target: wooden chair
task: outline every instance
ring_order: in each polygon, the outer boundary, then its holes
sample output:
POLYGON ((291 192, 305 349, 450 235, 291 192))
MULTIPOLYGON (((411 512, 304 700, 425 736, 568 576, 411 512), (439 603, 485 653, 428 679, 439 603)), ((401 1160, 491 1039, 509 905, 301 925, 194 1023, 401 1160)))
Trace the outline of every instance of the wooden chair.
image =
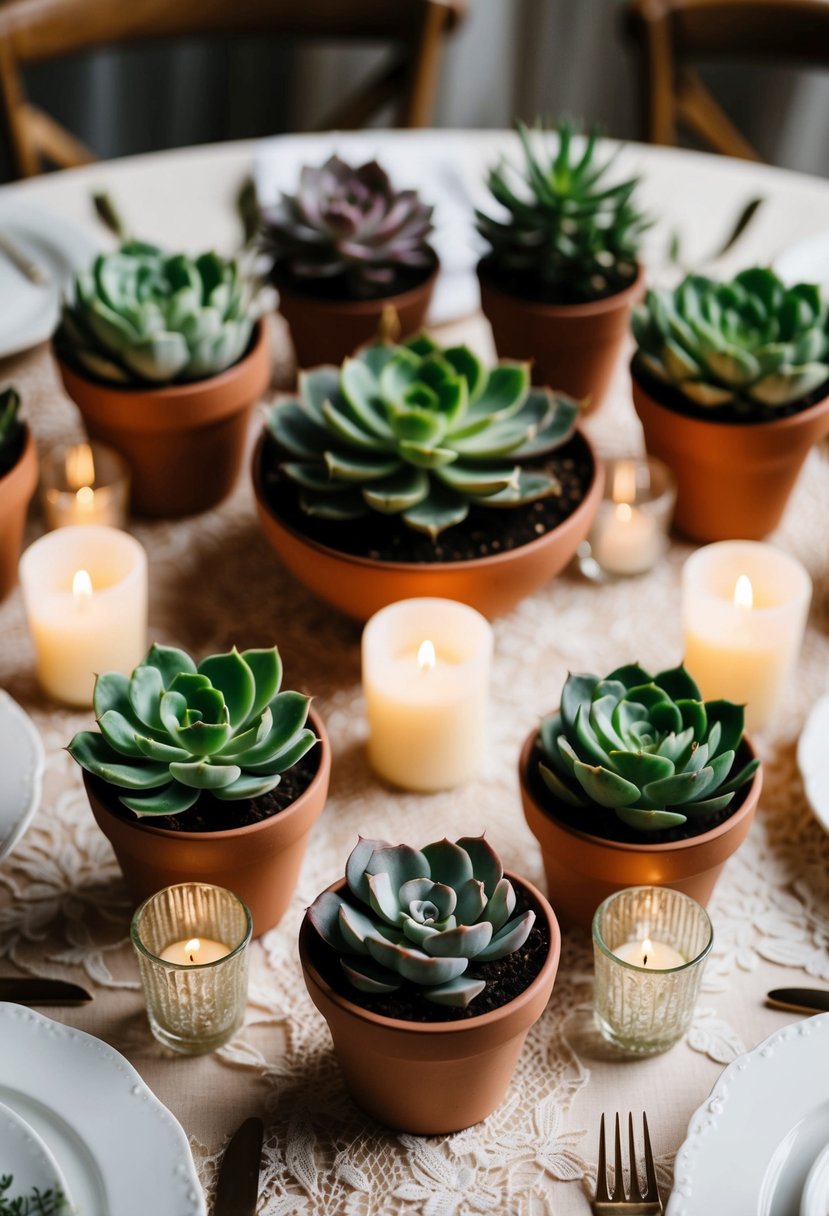
POLYGON ((23 178, 41 172, 44 160, 65 168, 95 160, 90 150, 48 115, 27 102, 21 73, 26 67, 96 48, 190 37, 227 38, 250 35, 322 42, 386 43, 395 48, 392 65, 339 105, 318 128, 357 128, 382 107, 395 101, 400 125, 411 127, 426 126, 432 110, 442 36, 456 25, 464 14, 466 0, 0 0, 0 136, 5 140, 14 174, 23 178))
POLYGON ((760 155, 734 125, 702 81, 694 64, 727 60, 764 61, 782 65, 829 67, 829 0, 627 0, 626 27, 638 43, 644 57, 642 80, 648 137, 653 144, 676 145, 680 127, 690 131, 712 149, 738 158, 761 160, 760 155))

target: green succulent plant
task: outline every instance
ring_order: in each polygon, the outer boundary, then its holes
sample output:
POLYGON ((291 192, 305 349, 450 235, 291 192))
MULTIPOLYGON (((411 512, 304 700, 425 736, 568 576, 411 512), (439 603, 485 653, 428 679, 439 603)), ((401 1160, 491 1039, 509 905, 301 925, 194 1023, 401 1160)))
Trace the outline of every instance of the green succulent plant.
POLYGON ((299 489, 299 505, 307 514, 333 520, 352 520, 373 511, 400 516, 405 525, 434 537, 466 518, 472 503, 495 508, 517 506, 560 492, 557 480, 544 471, 522 469, 522 462, 548 454, 571 437, 579 409, 575 402, 544 389, 531 389, 528 364, 501 362, 487 374, 480 360, 466 347, 441 348, 424 334, 400 346, 376 344, 345 361, 341 369, 324 367, 300 374, 300 399, 278 403, 270 410, 268 427, 284 457, 280 469, 299 489))
POLYGON ((634 312, 633 328, 638 347, 633 366, 676 388, 694 407, 732 406, 747 414, 783 408, 804 398, 829 380, 829 333, 827 329, 827 306, 817 286, 803 283, 787 289, 770 270, 757 267, 740 272, 732 281, 720 282, 698 275, 688 275, 675 290, 649 291, 645 302, 634 312))
POLYGON ((609 185, 608 176, 614 157, 598 159, 596 130, 589 132, 583 146, 574 145, 574 126, 565 120, 547 130, 539 122, 532 132, 522 123, 516 124, 525 160, 522 168, 503 161, 488 174, 488 188, 506 214, 500 219, 476 210, 477 230, 490 246, 487 264, 499 275, 552 302, 588 302, 627 288, 635 277, 642 234, 650 223, 635 205, 633 196, 638 184, 636 177, 609 185))
POLYGON ((255 317, 254 288, 235 260, 227 260, 211 252, 192 258, 184 254, 169 254, 153 245, 129 239, 114 252, 98 255, 91 268, 78 274, 63 308, 56 343, 61 354, 98 378, 115 383, 163 384, 199 380, 224 371, 241 357, 248 346, 255 317))
POLYGON ((603 679, 591 674, 570 674, 565 682, 559 710, 542 721, 540 732, 542 757, 538 765, 541 778, 558 801, 585 810, 584 828, 593 832, 596 807, 609 808, 627 826, 645 833, 709 818, 725 808, 760 764, 754 758, 735 772, 735 757, 744 733, 744 707, 722 700, 702 702, 699 688, 683 666, 653 675, 634 664, 618 668, 603 679))
POLYGON ((428 244, 433 208, 424 204, 415 190, 396 190, 382 167, 374 160, 355 168, 333 154, 321 167, 303 166, 297 195, 283 193, 279 203, 262 211, 262 245, 271 256, 279 273, 287 272, 294 281, 326 282, 341 281, 349 294, 358 298, 390 294, 402 271, 431 268, 436 260, 428 244))
POLYGON ((180 649, 155 645, 129 678, 116 672, 97 676, 93 701, 99 732, 81 732, 72 739, 68 751, 87 772, 126 791, 119 801, 138 816, 176 815, 193 807, 204 790, 223 801, 254 799, 277 787, 282 773, 302 758, 318 740, 306 723, 311 699, 294 691, 280 691, 282 664, 276 648, 228 652, 210 656, 197 665, 180 649))
POLYGON ((536 919, 532 910, 513 916, 517 898, 498 856, 482 836, 433 842, 419 851, 407 845, 390 846, 387 842, 360 838, 346 864, 347 897, 331 891, 321 893, 307 911, 309 920, 321 938, 337 953, 343 971, 352 987, 371 995, 396 991, 405 980, 413 984, 427 1001, 464 1008, 485 989, 485 981, 465 975, 471 960, 486 962, 502 958, 523 946, 536 919))
POLYGON ((10 386, 0 392, 0 475, 8 471, 16 462, 19 455, 23 430, 19 412, 21 402, 20 395, 14 387, 10 386))

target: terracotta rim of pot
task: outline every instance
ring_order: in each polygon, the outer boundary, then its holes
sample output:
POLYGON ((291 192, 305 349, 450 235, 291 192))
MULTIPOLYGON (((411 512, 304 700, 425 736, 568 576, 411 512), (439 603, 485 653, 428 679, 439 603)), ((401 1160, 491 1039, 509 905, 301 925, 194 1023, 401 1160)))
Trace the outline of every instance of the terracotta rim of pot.
POLYGON ((519 301, 524 307, 531 308, 553 319, 572 318, 592 318, 628 305, 642 294, 646 277, 645 266, 637 262, 637 274, 630 284, 611 294, 594 301, 568 304, 551 304, 512 292, 502 287, 494 280, 487 264, 490 254, 478 261, 476 269, 477 276, 482 289, 508 300, 519 301))
POLYGON ((430 294, 440 270, 440 262, 437 254, 430 246, 429 250, 432 257, 431 268, 416 284, 394 294, 363 299, 359 298, 334 298, 316 294, 312 291, 304 291, 289 278, 274 270, 270 278, 280 295, 279 311, 281 308, 282 296, 319 306, 320 310, 338 313, 345 309, 355 315, 381 313, 387 307, 391 306, 398 312, 416 302, 419 296, 427 289, 430 294))
MULTIPOLYGON (((174 830, 155 826, 149 821, 138 817, 133 821, 114 814, 102 799, 98 799, 99 804, 103 805, 109 815, 132 830, 164 839, 172 839, 184 843, 203 841, 218 842, 232 834, 236 837, 251 836, 264 831, 277 820, 283 829, 294 820, 300 820, 306 806, 322 785, 327 784, 330 776, 331 758, 330 744, 324 724, 313 708, 309 712, 309 718, 320 744, 318 768, 307 786, 287 807, 255 823, 240 827, 200 832, 174 830)), ((295 833, 284 842, 286 846, 308 829, 304 822, 297 822, 295 833)), ((82 768, 83 781, 89 796, 90 782, 101 780, 92 776, 82 768)), ((119 788, 102 782, 109 790, 119 788)))
POLYGON ((95 421, 112 424, 113 401, 123 412, 118 421, 119 429, 139 433, 173 431, 209 425, 237 412, 241 406, 248 406, 259 398, 267 387, 270 376, 270 353, 265 321, 260 318, 255 324, 247 350, 236 363, 215 375, 194 381, 157 386, 147 385, 124 386, 93 379, 63 360, 56 351, 55 356, 66 391, 73 400, 82 402, 83 413, 95 421), (132 408, 139 400, 140 408, 132 408))
MULTIPOLYGON (((762 787, 762 765, 756 770, 745 792, 742 803, 733 813, 715 827, 691 837, 669 842, 649 843, 645 841, 641 843, 617 841, 574 828, 562 822, 537 799, 529 779, 529 767, 531 756, 540 733, 535 727, 527 737, 522 747, 519 764, 519 778, 523 796, 544 816, 552 822, 557 831, 571 838, 575 842, 582 842, 624 854, 640 854, 644 851, 650 854, 663 854, 689 851, 698 848, 703 848, 713 841, 725 835, 754 814, 762 787)), ((748 736, 743 733, 742 742, 749 751, 752 758, 756 757, 756 752, 748 736)))
MULTIPOLYGON (((604 481, 603 465, 587 435, 579 428, 577 433, 585 444, 593 464, 593 475, 584 497, 570 515, 554 528, 535 539, 514 548, 483 557, 451 562, 429 563, 386 561, 346 553, 308 537, 282 520, 273 510, 265 497, 263 483, 263 452, 268 434, 264 429, 254 449, 252 471, 256 504, 266 535, 271 532, 282 533, 296 544, 333 562, 341 563, 345 570, 360 571, 374 575, 386 574, 423 580, 423 587, 410 595, 443 594, 437 587, 430 590, 427 584, 430 578, 437 583, 441 574, 449 577, 485 570, 493 572, 505 571, 525 558, 541 553, 556 538, 560 539, 572 533, 576 538, 570 558, 586 534, 602 496, 604 481)), ((328 600, 345 612, 350 612, 335 597, 328 600)), ((478 603, 473 605, 488 616, 487 610, 478 603)), ((366 615, 360 614, 359 620, 376 611, 373 606, 366 615)), ((315 591, 322 598, 326 598, 321 591, 315 591)))
POLYGON ((37 484, 38 472, 37 452, 32 432, 29 424, 23 421, 24 440, 20 453, 14 465, 0 477, 0 499, 3 514, 12 508, 13 500, 30 499, 37 484))
MULTIPOLYGON (((542 967, 527 987, 514 998, 495 1009, 469 1018, 447 1021, 423 1022, 394 1018, 374 1013, 351 1001, 328 983, 310 959, 308 944, 309 935, 314 932, 306 914, 303 918, 298 939, 301 964, 306 974, 327 999, 344 1013, 361 1021, 388 1031, 429 1036, 453 1036, 493 1026, 510 1014, 514 1014, 533 1001, 550 980, 551 972, 554 981, 558 967, 561 949, 561 931, 555 914, 547 898, 529 881, 509 871, 503 875, 515 886, 521 887, 528 895, 535 911, 543 915, 549 936, 549 947, 542 967)), ((327 891, 338 891, 345 887, 345 880, 341 879, 327 887, 327 891)))

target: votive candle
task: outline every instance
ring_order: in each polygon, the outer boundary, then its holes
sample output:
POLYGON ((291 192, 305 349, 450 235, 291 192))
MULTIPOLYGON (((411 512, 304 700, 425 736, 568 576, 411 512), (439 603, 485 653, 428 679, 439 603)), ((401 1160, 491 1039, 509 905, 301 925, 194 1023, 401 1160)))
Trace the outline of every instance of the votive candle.
POLYGON ((126 527, 129 491, 129 468, 121 455, 105 445, 93 442, 57 448, 47 455, 41 465, 41 497, 47 528, 54 529, 74 525, 100 525, 122 528, 126 527))
POLYGON ((362 642, 362 669, 369 727, 368 756, 374 770, 389 782, 412 791, 432 791, 458 786, 479 772, 484 754, 493 631, 484 617, 470 606, 449 599, 415 598, 388 605, 372 617, 365 627, 362 642))
POLYGON ((591 570, 582 558, 582 570, 597 577, 602 574, 620 577, 642 574, 651 569, 665 551, 676 491, 676 481, 668 467, 658 460, 650 458, 620 458, 606 461, 605 491, 592 525, 587 545, 590 554, 584 555, 599 568, 591 570))

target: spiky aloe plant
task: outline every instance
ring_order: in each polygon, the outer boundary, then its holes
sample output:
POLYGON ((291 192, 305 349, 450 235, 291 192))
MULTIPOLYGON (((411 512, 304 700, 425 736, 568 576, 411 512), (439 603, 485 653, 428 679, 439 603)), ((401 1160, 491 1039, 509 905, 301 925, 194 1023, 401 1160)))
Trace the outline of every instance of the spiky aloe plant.
POLYGON ((98 255, 90 269, 77 274, 64 306, 55 341, 60 354, 100 379, 114 383, 160 384, 199 380, 217 374, 235 363, 247 349, 255 317, 254 288, 235 261, 207 252, 194 259, 184 254, 169 254, 152 245, 130 239, 114 252, 98 255))
POLYGON ((719 282, 699 275, 688 275, 675 290, 649 291, 645 303, 634 312, 633 328, 638 347, 633 365, 677 389, 692 406, 709 407, 731 406, 750 416, 789 407, 829 381, 829 333, 827 329, 827 306, 818 287, 807 283, 788 288, 769 270, 757 267, 740 272, 732 281, 719 282))
POLYGON ((756 758, 735 771, 735 757, 744 733, 744 708, 724 700, 702 702, 699 688, 683 666, 652 675, 634 663, 615 670, 603 679, 591 674, 570 674, 564 684, 559 711, 543 720, 539 735, 543 754, 538 771, 556 800, 584 810, 583 829, 601 835, 601 817, 595 808, 609 808, 626 825, 644 833, 705 820, 725 809, 760 764, 756 758))
POLYGON ((401 346, 375 345, 346 360, 341 369, 321 368, 300 374, 300 399, 275 404, 269 415, 269 428, 284 456, 279 468, 299 489, 299 504, 307 514, 333 520, 352 520, 373 511, 399 515, 405 525, 435 537, 443 530, 464 520, 473 504, 496 508, 517 506, 560 492, 557 480, 544 471, 523 469, 521 463, 550 453, 571 437, 579 409, 575 402, 544 389, 531 389, 528 364, 502 362, 487 373, 479 359, 466 347, 442 348, 423 334, 401 346))
POLYGON ((498 218, 476 210, 477 229, 490 246, 487 264, 503 283, 514 282, 516 290, 554 302, 577 303, 598 299, 627 287, 635 278, 642 234, 650 223, 634 204, 637 177, 611 184, 608 176, 614 157, 601 159, 597 153, 597 131, 589 132, 583 146, 574 145, 574 126, 564 120, 554 128, 545 130, 539 122, 532 132, 521 121, 517 124, 524 160, 522 168, 503 161, 488 174, 488 189, 505 214, 498 218))
POLYGON ((20 453, 23 428, 19 416, 19 411, 21 402, 20 395, 14 387, 10 386, 0 392, 0 476, 9 471, 16 462, 20 453))
POLYGON ((180 649, 155 645, 130 677, 112 672, 97 676, 93 704, 100 732, 81 732, 69 743, 69 753, 87 772, 127 792, 119 800, 138 816, 176 815, 193 807, 204 790, 223 801, 252 799, 277 787, 282 773, 299 761, 318 740, 306 724, 311 699, 293 691, 279 692, 283 668, 276 648, 212 655, 197 665, 180 649))
POLYGON ((380 165, 374 160, 354 168, 334 154, 321 167, 303 166, 296 195, 284 193, 278 203, 262 212, 262 238, 265 249, 273 256, 277 273, 286 273, 295 282, 321 283, 339 281, 348 295, 359 297, 382 296, 394 289, 403 271, 430 268, 436 259, 428 244, 433 208, 424 204, 415 190, 396 190, 380 165))
POLYGON ((531 909, 513 917, 517 897, 497 855, 482 836, 433 842, 419 851, 407 845, 390 846, 387 842, 360 838, 346 864, 347 897, 328 890, 320 894, 308 910, 309 920, 322 939, 336 952, 347 981, 363 993, 380 994, 395 991, 406 981, 414 985, 427 1001, 464 1008, 485 989, 485 980, 464 975, 471 961, 486 962, 502 958, 523 946, 536 919, 531 909))

